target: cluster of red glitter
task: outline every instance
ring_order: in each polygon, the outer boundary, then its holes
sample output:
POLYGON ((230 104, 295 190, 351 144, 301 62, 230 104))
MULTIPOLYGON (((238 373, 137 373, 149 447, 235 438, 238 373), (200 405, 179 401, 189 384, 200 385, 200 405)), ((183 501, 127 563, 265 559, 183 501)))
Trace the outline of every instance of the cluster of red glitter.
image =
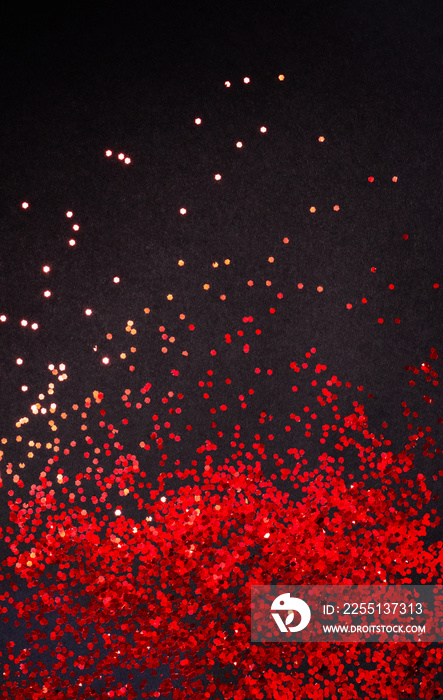
MULTIPOLYGON (((12 641, 6 651, 2 697, 31 700, 67 698, 155 697, 251 700, 307 698, 311 699, 436 698, 443 690, 438 678, 442 665, 442 648, 424 644, 251 644, 250 639, 250 590, 252 584, 332 584, 409 583, 419 574, 421 583, 442 583, 443 543, 423 544, 426 532, 437 525, 436 510, 428 508, 434 497, 425 475, 416 473, 412 448, 421 437, 414 433, 400 455, 385 451, 385 445, 369 429, 363 405, 354 401, 354 411, 343 418, 336 449, 354 449, 360 461, 361 479, 344 474, 343 458, 323 451, 314 470, 295 447, 288 450, 287 466, 280 469, 280 478, 291 486, 289 492, 276 487, 277 474, 265 478, 259 457, 266 451, 260 437, 240 455, 222 459, 211 456, 217 446, 207 440, 204 469, 200 476, 195 468, 161 474, 155 489, 144 480, 146 476, 134 454, 120 456, 116 470, 104 480, 123 489, 128 483, 149 490, 149 498, 133 492, 141 514, 138 520, 117 514, 113 520, 99 508, 66 507, 46 481, 25 507, 21 498, 9 501, 11 525, 7 530, 11 554, 4 562, 4 579, 9 589, 2 597, 3 622, 19 626, 26 622, 28 648, 16 652, 12 641), (24 602, 14 595, 24 584, 34 593, 24 602), (37 658, 44 651, 52 654, 53 666, 47 667, 37 658), (116 682, 116 669, 126 669, 128 683, 116 682), (156 682, 157 669, 167 664, 170 669, 156 682), (180 488, 167 488, 172 478, 182 480, 180 488), (302 490, 301 499, 293 500, 294 487, 302 490), (143 674, 142 682, 132 682, 136 674, 143 674)), ((335 376, 318 397, 319 404, 336 403, 335 376)), ((427 362, 422 370, 435 381, 436 373, 427 362)), ((429 436, 422 452, 428 456, 433 442, 429 436)))

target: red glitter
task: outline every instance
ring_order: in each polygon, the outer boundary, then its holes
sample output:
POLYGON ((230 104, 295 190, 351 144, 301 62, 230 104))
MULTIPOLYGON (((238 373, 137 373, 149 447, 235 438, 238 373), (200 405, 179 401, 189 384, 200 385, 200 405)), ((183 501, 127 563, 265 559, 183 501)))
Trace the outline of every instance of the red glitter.
MULTIPOLYGON (((158 688, 141 697, 209 698, 218 692, 219 698, 329 698, 332 686, 341 691, 341 697, 350 700, 369 692, 369 697, 398 698, 405 688, 429 698, 442 691, 436 675, 442 661, 442 651, 423 644, 255 645, 249 641, 249 594, 252 583, 409 583, 414 572, 421 574, 423 583, 441 580, 442 543, 426 546, 422 534, 439 523, 420 511, 434 499, 424 473, 415 474, 414 456, 406 447, 398 455, 386 450, 386 422, 380 439, 371 428, 363 405, 355 399, 351 414, 339 410, 341 382, 335 374, 320 383, 326 365, 308 362, 317 349, 311 347, 300 366, 293 360, 289 368, 298 373, 312 372, 309 384, 319 387, 315 411, 305 404, 305 437, 312 439, 318 417, 322 437, 336 430, 337 442, 319 453, 312 469, 298 440, 280 458, 277 431, 241 438, 242 425, 234 425, 230 457, 209 436, 196 452, 205 462, 199 475, 195 459, 191 467, 160 474, 154 487, 146 481, 137 456, 123 451, 124 435, 119 436, 117 466, 97 483, 99 499, 112 488, 127 489, 137 501, 140 519, 123 516, 124 504, 115 506, 112 520, 99 509, 65 505, 50 487, 49 466, 41 478, 40 496, 23 507, 21 497, 10 501, 10 555, 5 562, 4 573, 9 589, 3 596, 3 611, 14 624, 26 620, 30 647, 42 650, 47 640, 55 651, 54 665, 43 672, 35 653, 8 646, 10 665, 6 666, 3 697, 56 699, 62 686, 69 697, 82 697, 82 688, 102 687, 101 697, 139 697, 132 680, 136 671, 155 677, 160 666, 167 664, 170 671, 160 677, 158 688), (291 492, 278 489, 276 473, 267 479, 260 466, 263 458, 273 459, 283 482, 290 484, 291 492), (11 594, 21 582, 37 592, 25 605, 11 594), (358 476, 344 473, 344 452, 359 459, 358 476), (131 671, 125 686, 116 682, 115 665, 131 671), (81 647, 69 657, 70 640, 85 643, 88 653, 81 647), (227 679, 214 673, 216 662, 227 670, 227 679), (30 530, 31 517, 40 519, 39 533, 30 530), (180 481, 179 487, 167 487, 172 478, 180 481), (80 674, 70 678, 71 662, 80 674), (416 666, 419 653, 420 673, 410 673, 416 666), (394 483, 402 490, 400 498, 392 487, 394 483), (16 677, 26 677, 26 690, 16 677), (281 670, 291 665, 291 674, 281 670)), ((155 424, 152 438, 163 451, 165 442, 159 436, 162 421, 171 432, 172 408, 165 423, 161 416, 163 400, 152 417, 155 424)), ((291 422, 300 423, 300 416, 292 413, 282 432, 291 435, 291 422)), ((198 383, 211 389, 217 377, 208 369, 209 380, 198 383)), ((426 376, 438 375, 426 361, 420 367, 426 376)), ((89 476, 88 469, 76 475, 79 486, 89 476)), ((239 396, 242 406, 254 390, 249 389, 239 396)), ((274 418, 262 410, 259 423, 274 418)), ((431 457, 429 436, 422 452, 431 457)), ((219 411, 229 411, 231 403, 220 404, 219 411)), ((439 355, 432 347, 429 358, 434 361, 439 355)), ((167 451, 162 452, 160 465, 168 459, 167 451)), ((146 677, 138 687, 146 688, 146 677)), ((110 412, 100 409, 101 418, 110 412)))

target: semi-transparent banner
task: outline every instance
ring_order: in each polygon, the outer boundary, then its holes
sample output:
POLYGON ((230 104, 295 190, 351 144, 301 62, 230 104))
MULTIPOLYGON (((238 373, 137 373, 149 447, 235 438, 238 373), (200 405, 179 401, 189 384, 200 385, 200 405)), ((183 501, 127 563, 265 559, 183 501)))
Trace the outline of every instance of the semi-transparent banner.
POLYGON ((310 642, 434 642, 441 643, 443 639, 443 585, 376 585, 296 586, 286 585, 264 586, 251 586, 251 641, 255 643, 310 642))

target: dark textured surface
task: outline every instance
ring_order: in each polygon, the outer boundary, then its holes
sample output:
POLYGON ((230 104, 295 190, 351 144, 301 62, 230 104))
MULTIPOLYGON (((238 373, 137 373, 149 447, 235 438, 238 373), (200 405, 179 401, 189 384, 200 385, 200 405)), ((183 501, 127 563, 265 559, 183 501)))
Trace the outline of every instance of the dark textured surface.
MULTIPOLYGON (((403 367, 428 361, 431 346, 441 354, 442 106, 443 31, 441 2, 410 0, 401 3, 373 2, 283 2, 237 7, 237 3, 184 3, 179 10, 147 3, 65 3, 55 12, 48 7, 16 7, 1 23, 0 202, 0 309, 9 319, 0 329, 0 437, 13 435, 15 421, 30 407, 20 387, 25 381, 35 393, 47 380, 47 364, 65 362, 70 369, 62 400, 68 405, 99 386, 118 397, 128 374, 118 367, 102 368, 91 347, 106 351, 105 333, 116 332, 128 318, 143 319, 143 306, 152 306, 160 323, 169 280, 186 311, 206 320, 188 344, 190 360, 176 360, 193 381, 203 363, 198 353, 244 313, 261 314, 263 297, 249 295, 244 280, 268 278, 268 255, 276 255, 274 290, 286 295, 276 328, 257 349, 257 357, 276 371, 267 399, 277 414, 285 400, 286 376, 279 374, 279 357, 286 358, 291 347, 299 357, 314 345, 331 372, 374 395, 365 408, 377 425, 387 420, 394 449, 404 447, 406 430, 400 402, 414 395, 403 367), (227 304, 214 307, 200 291, 212 260, 233 259, 219 290, 231 292, 227 304), (63 212, 72 208, 81 226, 76 249, 67 247, 70 232, 63 212), (134 162, 126 168, 103 157, 106 148, 130 154, 134 162), (20 327, 21 317, 40 322, 37 334, 20 327), (186 276, 177 276, 177 259, 186 259, 186 276), (49 281, 39 272, 45 262, 54 267, 49 281), (86 321, 82 310, 91 304, 95 316, 86 321), (50 302, 41 297, 46 286, 54 293, 50 302), (221 184, 214 186, 213 173, 223 173, 221 184), (200 129, 192 123, 199 114, 205 121, 200 129), (25 357, 25 367, 16 367, 15 357, 25 357), (123 280, 118 287, 111 283, 115 273, 123 280), (29 212, 20 209, 23 200, 31 202, 29 212), (177 213, 182 205, 189 209, 186 218, 177 213), (264 137, 257 130, 262 123, 269 129, 264 137), (303 292, 293 294, 298 282, 304 282, 303 292), (238 138, 246 144, 242 150, 233 147, 238 138)), ((147 335, 136 344, 140 370, 162 377, 163 359, 150 351, 159 338, 147 335)), ((438 430, 438 388, 433 405, 423 404, 423 419, 438 430)), ((241 380, 241 359, 231 372, 241 380)))

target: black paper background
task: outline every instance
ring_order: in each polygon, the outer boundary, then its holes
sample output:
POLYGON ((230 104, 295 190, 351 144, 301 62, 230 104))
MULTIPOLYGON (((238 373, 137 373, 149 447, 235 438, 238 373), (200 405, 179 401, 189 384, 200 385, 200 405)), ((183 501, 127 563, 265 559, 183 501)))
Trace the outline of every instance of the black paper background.
MULTIPOLYGON (((404 447, 407 431, 400 401, 417 401, 425 424, 439 431, 439 387, 411 387, 404 367, 428 362, 431 346, 441 354, 442 106, 443 9, 439 1, 361 2, 183 3, 179 5, 132 2, 64 3, 55 10, 48 5, 5 7, 1 26, 0 197, 0 311, 9 317, 0 327, 0 437, 15 435, 15 421, 30 408, 20 386, 26 382, 34 394, 47 380, 47 364, 65 362, 70 372, 61 399, 67 406, 100 385, 113 396, 124 386, 127 369, 101 366, 97 356, 106 352, 105 333, 116 332, 127 318, 143 319, 143 306, 152 306, 160 320, 169 279, 188 316, 205 318, 205 326, 188 340, 189 364, 180 363, 185 379, 206 366, 199 354, 243 312, 262 313, 263 297, 249 292, 245 280, 270 276, 267 257, 276 256, 273 290, 286 294, 277 324, 257 350, 257 358, 276 371, 268 390, 269 409, 280 410, 286 399, 286 376, 278 368, 290 351, 300 358, 313 346, 329 370, 361 391, 369 417, 378 426, 387 421, 393 451, 404 447), (219 292, 229 290, 229 301, 216 307, 200 290, 207 278, 219 292), (81 226, 75 251, 66 246, 71 233, 63 213, 72 208, 81 226), (106 148, 132 156, 129 168, 103 156, 106 148), (232 261, 215 279, 210 263, 227 257, 232 261), (38 333, 20 327, 21 317, 40 322, 38 333), (186 276, 177 277, 177 259, 186 260, 186 276), (41 265, 48 262, 54 267, 49 280, 41 274, 41 265), (83 311, 90 304, 95 316, 86 322, 83 311), (52 300, 42 300, 45 287, 52 289, 52 300), (219 170, 224 177, 218 186, 212 179, 219 170), (421 400, 425 392, 435 400, 431 405, 421 400), (111 278, 118 273, 122 281, 117 289, 111 278), (23 368, 15 364, 16 356, 26 359, 23 368), (184 218, 177 212, 182 205, 189 209, 184 218), (203 116, 202 127, 194 126, 196 116, 203 116), (298 281, 305 287, 294 294, 298 281)), ((146 352, 151 374, 163 376, 163 357, 150 352, 158 337, 146 335, 137 345, 138 360, 146 352)), ((437 473, 441 456, 421 467, 437 473)), ((236 378, 243 374, 241 359, 230 369, 236 378)))

